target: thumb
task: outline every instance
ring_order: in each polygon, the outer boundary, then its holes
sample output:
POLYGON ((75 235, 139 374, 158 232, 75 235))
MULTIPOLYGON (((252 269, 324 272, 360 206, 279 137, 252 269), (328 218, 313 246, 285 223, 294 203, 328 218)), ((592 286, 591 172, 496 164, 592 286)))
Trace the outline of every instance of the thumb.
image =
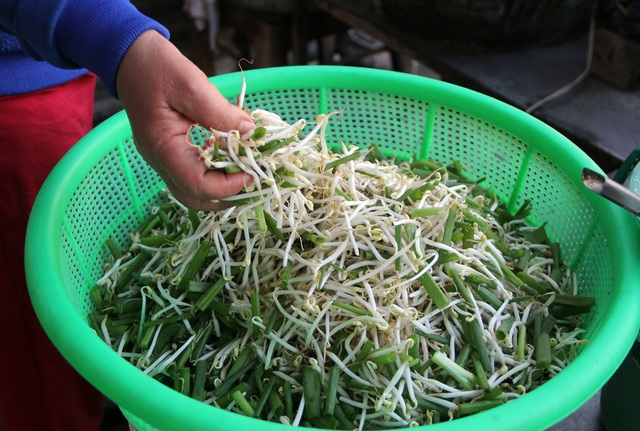
POLYGON ((181 85, 182 91, 171 93, 182 95, 168 100, 172 107, 194 122, 208 128, 226 131, 231 130, 239 130, 241 134, 245 133, 254 128, 254 123, 249 114, 227 100, 213 84, 209 81, 204 73, 201 72, 181 85))

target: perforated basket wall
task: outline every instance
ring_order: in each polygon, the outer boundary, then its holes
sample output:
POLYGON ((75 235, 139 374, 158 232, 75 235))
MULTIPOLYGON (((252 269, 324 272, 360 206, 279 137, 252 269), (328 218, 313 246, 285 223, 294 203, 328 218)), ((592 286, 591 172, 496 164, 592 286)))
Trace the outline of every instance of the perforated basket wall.
MULTIPOLYGON (((586 318, 588 345, 568 368, 537 390, 491 411, 429 427, 436 430, 470 429, 517 430, 541 430, 564 418, 599 390, 625 356, 640 327, 640 289, 635 261, 638 255, 637 228, 628 214, 587 191, 579 182, 582 167, 598 168, 594 162, 556 131, 516 109, 482 95, 431 79, 378 70, 319 66, 256 70, 247 72, 246 107, 267 109, 280 114, 289 123, 301 118, 313 120, 317 114, 344 109, 343 113, 330 122, 328 141, 336 146, 343 142, 365 146, 375 142, 387 152, 405 158, 416 156, 447 162, 460 160, 474 178, 483 178, 511 209, 517 209, 527 198, 533 202, 533 223, 546 223, 551 236, 561 243, 563 255, 577 274, 582 291, 596 297, 596 307, 586 318)), ((100 125, 71 150, 50 176, 39 196, 30 219, 26 258, 29 286, 35 309, 51 339, 76 369, 120 406, 138 430, 168 430, 241 429, 285 430, 287 426, 261 422, 193 401, 151 379, 118 356, 87 326, 86 315, 93 309, 87 293, 101 275, 107 254, 103 244, 111 235, 124 245, 130 232, 144 220, 163 185, 156 173, 142 160, 135 149, 126 117, 122 112, 100 125)), ((233 73, 213 79, 220 90, 231 99, 240 90, 241 76, 233 73)))

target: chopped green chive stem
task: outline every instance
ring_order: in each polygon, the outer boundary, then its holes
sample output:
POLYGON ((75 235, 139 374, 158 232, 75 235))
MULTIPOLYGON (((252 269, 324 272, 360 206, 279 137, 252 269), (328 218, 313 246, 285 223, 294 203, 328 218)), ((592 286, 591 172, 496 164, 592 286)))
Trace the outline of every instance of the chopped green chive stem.
POLYGON ((449 305, 450 301, 449 297, 446 294, 437 284, 429 271, 424 271, 420 277, 420 281, 423 287, 426 291, 429 296, 433 301, 437 308, 442 309, 446 308, 449 305))
POLYGON ((459 258, 457 254, 453 252, 449 252, 445 251, 444 252, 440 252, 439 257, 436 263, 436 266, 441 265, 452 262, 455 262, 459 260, 459 258))
POLYGON ((306 418, 311 419, 316 418, 321 416, 322 409, 321 408, 321 382, 319 373, 311 367, 306 367, 303 372, 303 392, 305 400, 304 409, 306 418))
POLYGON ((200 330, 195 339, 194 342, 192 351, 190 355, 191 360, 195 360, 200 358, 211 333, 213 329, 213 322, 209 321, 204 328, 200 330))
POLYGON ((116 281, 116 288, 120 290, 126 287, 133 278, 134 273, 138 273, 143 266, 151 259, 152 255, 148 252, 144 250, 140 250, 134 260, 124 271, 116 281))
POLYGON ((421 410, 426 411, 433 411, 438 412, 443 415, 446 415, 448 412, 448 408, 439 404, 437 404, 428 400, 426 400, 422 398, 418 398, 418 405, 421 410))
POLYGON ((504 393, 503 389, 499 386, 496 386, 492 388, 482 397, 482 400, 495 400, 504 393))
POLYGON ((188 217, 191 224, 191 227, 194 232, 196 231, 200 224, 200 218, 197 212, 198 211, 196 211, 192 209, 188 209, 188 217))
POLYGON ((499 327, 496 331, 496 337, 500 340, 505 340, 508 335, 510 332, 513 325, 515 321, 515 317, 511 316, 502 321, 499 327))
POLYGON ((165 211, 161 208, 160 208, 158 212, 158 214, 162 223, 162 224, 165 228, 169 230, 173 230, 174 228, 174 223, 165 211))
POLYGON ((496 288, 497 284, 497 282, 477 273, 471 273, 466 276, 464 279, 470 283, 477 285, 484 285, 490 288, 496 288))
POLYGON ((143 336, 139 343, 141 348, 144 349, 150 348, 149 347, 152 339, 157 329, 157 326, 153 326, 151 327, 147 327, 145 331, 143 332, 143 336))
POLYGON ((275 376, 272 376, 262 390, 255 409, 255 413, 256 417, 262 417, 262 412, 264 408, 267 404, 271 393, 274 389, 275 385, 278 380, 275 376))
POLYGON ((383 393, 384 388, 377 387, 371 384, 364 384, 351 380, 347 380, 344 385, 346 389, 353 391, 357 393, 367 393, 379 395, 383 393))
POLYGON ((469 210, 464 209, 463 213, 466 218, 477 224, 480 231, 489 239, 493 241, 498 250, 506 256, 510 256, 513 252, 496 233, 492 231, 489 227, 481 218, 477 216, 469 210))
POLYGON ((276 390, 269 393, 268 398, 270 410, 274 417, 278 418, 282 416, 284 412, 285 408, 284 404, 282 401, 276 390))
POLYGON ((289 418, 293 418, 293 403, 292 386, 290 381, 285 380, 283 384, 283 389, 285 409, 285 415, 289 418))
MULTIPOLYGON (((283 140, 277 141, 272 141, 258 148, 259 155, 265 156, 285 147, 295 141, 295 138, 288 138, 283 140)), ((257 158, 258 155, 254 156, 257 158)))
POLYGON ((140 238, 139 241, 140 244, 149 247, 159 247, 164 245, 169 244, 176 240, 182 233, 173 233, 171 234, 165 234, 149 236, 140 238))
POLYGON ((471 355, 472 349, 472 345, 470 344, 464 344, 458 353, 455 360, 456 364, 460 365, 461 367, 465 367, 471 355))
POLYGON ((368 311, 342 302, 340 301, 334 300, 333 299, 332 304, 333 305, 344 310, 360 316, 367 316, 372 317, 372 314, 368 311))
POLYGON ((241 393, 245 393, 249 390, 249 386, 247 382, 241 382, 235 386, 231 387, 229 391, 221 396, 216 398, 215 402, 219 408, 227 409, 230 404, 234 402, 232 395, 235 391, 239 391, 241 393))
POLYGON ((162 317, 144 322, 143 327, 148 328, 146 327, 156 326, 162 324, 164 325, 190 319, 195 315, 192 313, 185 313, 183 314, 177 314, 170 316, 166 317, 162 317))
POLYGON ((236 166, 226 166, 224 169, 226 173, 238 173, 243 172, 241 168, 236 166))
POLYGON ((446 208, 442 207, 428 207, 424 208, 415 208, 411 209, 410 213, 410 217, 416 219, 414 218, 427 217, 437 215, 442 212, 446 208))
POLYGON ((485 301, 491 305, 494 309, 498 309, 502 305, 502 301, 496 297, 493 293, 483 286, 472 286, 472 291, 477 293, 481 300, 485 301))
POLYGON ((551 347, 549 334, 545 332, 541 332, 537 337, 535 344, 534 352, 536 361, 536 366, 538 369, 547 370, 551 365, 552 360, 551 353, 551 347))
POLYGON ((562 263, 561 252, 559 243, 556 242, 551 244, 552 257, 554 262, 554 267, 558 268, 561 267, 562 263))
POLYGON ((149 216, 149 217, 140 227, 138 231, 140 237, 144 237, 148 235, 155 227, 160 221, 160 218, 158 214, 153 214, 149 216))
POLYGON ((340 422, 335 417, 331 416, 320 416, 322 417, 317 417, 310 420, 311 425, 316 428, 329 429, 336 429, 340 422))
POLYGON ((549 311, 555 318, 560 319, 580 314, 585 314, 589 312, 595 304, 595 298, 593 297, 575 296, 571 295, 557 294, 549 307, 549 311))
MULTIPOLYGON (((250 295, 251 309, 251 314, 252 318, 258 318, 261 316, 260 305, 260 298, 259 293, 255 290, 253 290, 250 295)), ((261 329, 256 325, 252 325, 253 329, 253 337, 257 337, 261 329)))
POLYGON ((476 352, 471 354, 471 359, 475 370, 478 383, 485 392, 488 392, 492 389, 487 378, 485 369, 479 357, 476 352))
POLYGON ((324 170, 328 171, 351 161, 357 160, 361 155, 361 151, 358 150, 348 155, 332 161, 326 164, 324 170))
POLYGON ((525 232, 524 235, 529 241, 533 243, 546 244, 550 243, 549 239, 546 232, 546 223, 540 226, 536 229, 525 232))
POLYGON ((339 382, 340 375, 340 371, 339 367, 335 366, 329 370, 328 374, 326 394, 325 401, 325 407, 324 409, 325 415, 334 415, 337 397, 337 393, 339 382))
POLYGON ((354 423, 349 419, 344 411, 343 407, 340 403, 335 405, 334 414, 335 418, 337 419, 339 423, 340 429, 349 430, 354 429, 354 423))
POLYGON ((215 398, 221 397, 224 393, 228 394, 235 383, 242 378, 245 373, 254 368, 256 361, 250 360, 237 369, 235 373, 228 373, 224 381, 217 387, 212 391, 211 396, 215 398))
POLYGON ((556 294, 552 303, 558 305, 574 306, 579 307, 589 308, 595 305, 595 297, 579 296, 563 294, 556 294))
POLYGON ((517 356, 519 362, 520 362, 524 361, 525 357, 526 335, 526 326, 522 325, 521 324, 518 328, 517 356))
POLYGON ((220 277, 200 298, 196 304, 196 308, 199 310, 204 310, 208 309, 213 301, 223 289, 226 282, 224 278, 220 277))
POLYGON ((517 275, 520 279, 530 287, 534 289, 537 293, 541 294, 545 294, 551 291, 550 287, 541 283, 537 280, 528 274, 524 272, 519 272, 517 275))
POLYGON ((247 400, 244 395, 240 390, 235 390, 232 394, 233 399, 245 415, 251 417, 255 416, 255 412, 252 406, 247 400))
MULTIPOLYGON (((397 251, 402 249, 402 226, 400 225, 395 225, 395 237, 397 251)), ((402 263, 402 261, 400 257, 395 258, 395 269, 396 271, 400 271, 402 263)))
POLYGON ((457 364, 439 350, 433 353, 432 358, 433 362, 445 371, 466 389, 471 389, 474 383, 476 383, 477 379, 475 375, 466 369, 457 364))
POLYGON ((259 140, 263 138, 266 134, 266 128, 262 126, 257 126, 253 131, 251 138, 254 140, 259 140))
POLYGON ((275 236, 279 240, 284 243, 288 240, 287 239, 279 228, 278 228, 276 220, 267 212, 263 210, 266 225, 269 232, 275 236))
POLYGON ((473 298, 471 293, 463 281, 459 273, 449 264, 445 264, 445 272, 448 276, 452 278, 454 285, 456 289, 460 295, 465 301, 467 305, 473 305, 474 303, 473 298))
POLYGON ((282 315, 276 312, 272 311, 267 321, 264 332, 266 335, 273 331, 278 331, 282 325, 284 321, 284 319, 282 315))
POLYGON ((413 334, 408 337, 408 338, 412 340, 412 344, 408 351, 409 356, 413 359, 420 359, 420 346, 418 336, 417 334, 413 334))
POLYGON ((292 261, 288 261, 286 267, 285 265, 280 285, 283 289, 287 289, 289 286, 291 276, 293 267, 293 263, 292 261))
POLYGON ((88 315, 88 317, 89 323, 91 327, 97 334, 101 334, 102 332, 101 326, 99 322, 103 320, 105 316, 100 316, 95 313, 92 313, 88 315))
POLYGON ((218 320, 223 324, 229 328, 235 328, 236 324, 232 320, 230 316, 230 306, 214 298, 209 305, 209 309, 211 309, 218 320))
POLYGON ((433 333, 423 333, 418 331, 419 335, 430 340, 441 344, 445 344, 449 343, 450 339, 442 335, 437 334, 433 333))
POLYGON ((368 151, 366 152, 364 160, 374 163, 379 162, 385 162, 389 160, 376 144, 372 144, 368 146, 368 151))
POLYGON ((541 332, 542 324, 542 315, 539 313, 537 313, 532 320, 530 318, 530 323, 532 323, 533 327, 533 340, 535 346, 535 344, 538 336, 541 332))
POLYGON ((443 232, 442 243, 446 245, 450 245, 452 241, 452 237, 458 210, 458 205, 454 205, 448 209, 448 213, 443 232))
POLYGON ((179 392, 190 397, 192 393, 190 387, 191 379, 191 372, 189 368, 180 368, 176 373, 174 379, 174 389, 179 392))
POLYGON ((242 369, 246 364, 250 362, 250 359, 254 356, 254 352, 251 348, 247 346, 242 349, 238 355, 230 370, 228 371, 228 375, 234 375, 238 373, 240 369, 242 369))
POLYGON ((209 290, 213 284, 213 283, 206 281, 200 281, 192 280, 188 283, 187 292, 200 293, 204 293, 209 290))
POLYGON ((257 388, 258 393, 264 391, 263 377, 266 371, 263 367, 258 367, 254 368, 249 377, 248 381, 253 385, 251 386, 257 388))
POLYGON ((194 373, 194 380, 192 394, 192 398, 200 401, 204 401, 206 395, 205 386, 206 376, 208 365, 207 361, 199 360, 195 362, 194 373))
POLYGON ((186 331, 184 325, 175 322, 172 324, 167 324, 163 326, 162 330, 157 338, 155 347, 157 352, 163 352, 167 350, 172 343, 174 339, 181 337, 186 331))
MULTIPOLYGON (((405 227, 405 231, 407 235, 408 241, 409 242, 413 241, 416 237, 417 233, 417 226, 414 224, 406 224, 405 227)), ((419 247, 417 240, 414 246, 414 250, 417 254, 421 254, 422 252, 419 247)))
POLYGON ((543 319, 541 324, 540 327, 540 332, 542 332, 551 333, 551 332, 557 323, 557 321, 553 314, 549 314, 543 319))
POLYGON ((338 188, 334 188, 333 192, 347 201, 351 201, 352 199, 351 197, 338 188))
POLYGON ((325 238, 319 235, 309 232, 303 232, 300 237, 304 240, 310 241, 318 245, 323 245, 326 240, 325 238))
POLYGON ((177 369, 184 368, 191 357, 191 356, 193 352, 194 345, 192 341, 183 351, 177 359, 175 363, 175 368, 177 369))
POLYGON ((214 140, 212 144, 213 150, 213 158, 214 160, 218 160, 219 158, 219 146, 218 142, 214 140))
POLYGON ((484 369, 488 371, 491 369, 491 361, 489 357, 488 350, 484 338, 482 330, 482 324, 476 319, 471 320, 473 321, 468 322, 469 333, 470 337, 470 341, 473 345, 474 349, 478 356, 484 369))
POLYGON ((427 168, 430 172, 434 172, 440 170, 444 170, 444 166, 440 163, 436 161, 425 159, 420 159, 410 163, 411 169, 423 168, 427 168))
POLYGON ((267 230, 267 226, 265 218, 265 213, 264 209, 262 205, 258 205, 254 207, 254 210, 255 214, 258 225, 258 231, 262 232, 266 232, 267 230))
POLYGON ((523 272, 528 266, 530 261, 533 254, 531 250, 526 249, 522 257, 517 260, 514 266, 514 270, 519 272, 523 272))
POLYGON ((535 295, 535 290, 530 289, 526 290, 527 288, 526 284, 519 278, 516 275, 507 265, 505 261, 498 257, 496 259, 499 265, 500 270, 503 274, 506 280, 513 284, 515 286, 520 288, 524 290, 528 293, 532 291, 535 295))
POLYGON ((462 248, 465 249, 473 248, 473 247, 476 242, 475 235, 473 227, 469 226, 471 227, 463 228, 463 231, 462 248))
POLYGON ((373 341, 367 340, 357 355, 355 359, 353 364, 349 368, 351 372, 356 373, 359 369, 373 348, 373 341))
POLYGON ((525 199, 525 200, 521 206, 518 210, 513 216, 512 219, 514 220, 523 219, 527 217, 531 214, 532 205, 530 204, 532 203, 530 199, 525 199))
POLYGON ((367 360, 372 362, 378 365, 384 365, 389 364, 395 362, 397 357, 397 353, 395 350, 391 351, 385 351, 381 349, 377 350, 373 350, 367 358, 367 360))
POLYGON ((189 263, 178 283, 178 287, 183 289, 187 288, 190 281, 195 277, 197 273, 202 267, 204 263, 208 253, 212 246, 212 242, 208 241, 202 241, 200 244, 198 249, 189 263))
POLYGON ((102 310, 104 306, 104 304, 100 288, 97 284, 90 289, 90 295, 91 299, 97 310, 102 310))
POLYGON ((123 256, 122 251, 118 245, 116 239, 112 237, 110 237, 105 241, 105 245, 106 245, 110 253, 116 260, 121 258, 123 256))

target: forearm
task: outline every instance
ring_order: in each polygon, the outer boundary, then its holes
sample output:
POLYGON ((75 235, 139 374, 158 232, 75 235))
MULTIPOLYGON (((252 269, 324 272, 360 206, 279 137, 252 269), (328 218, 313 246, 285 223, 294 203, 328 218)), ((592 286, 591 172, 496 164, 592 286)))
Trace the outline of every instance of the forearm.
POLYGON ((124 55, 129 47, 138 36, 148 30, 155 30, 168 39, 168 31, 160 24, 142 14, 126 0, 0 0, 0 26, 17 37, 24 49, 35 58, 41 59, 59 67, 70 68, 82 67, 91 70, 99 76, 113 95, 117 95, 115 84, 117 70, 124 55))

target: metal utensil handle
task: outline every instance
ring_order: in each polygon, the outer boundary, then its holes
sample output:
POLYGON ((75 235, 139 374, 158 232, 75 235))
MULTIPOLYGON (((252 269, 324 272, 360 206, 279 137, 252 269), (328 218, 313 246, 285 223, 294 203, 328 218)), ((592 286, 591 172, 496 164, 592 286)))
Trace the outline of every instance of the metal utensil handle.
POLYGON ((638 217, 640 214, 640 196, 632 192, 620 184, 599 173, 584 167, 582 175, 583 182, 586 187, 629 211, 638 217))

